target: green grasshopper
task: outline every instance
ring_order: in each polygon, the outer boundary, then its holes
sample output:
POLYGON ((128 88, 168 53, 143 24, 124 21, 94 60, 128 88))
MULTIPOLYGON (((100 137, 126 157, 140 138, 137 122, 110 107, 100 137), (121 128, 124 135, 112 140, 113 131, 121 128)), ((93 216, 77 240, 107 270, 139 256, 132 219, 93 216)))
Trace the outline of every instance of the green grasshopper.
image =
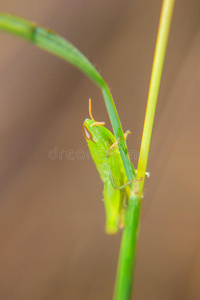
MULTIPOLYGON (((92 115, 91 106, 91 99, 89 99, 89 114, 91 119, 86 119, 83 124, 82 131, 85 138, 87 142, 91 155, 99 173, 101 178, 104 183, 104 189, 103 193, 106 215, 106 224, 105 229, 108 234, 113 234, 117 233, 119 228, 123 228, 125 219, 125 214, 128 201, 130 193, 130 189, 129 184, 132 182, 127 182, 126 176, 121 157, 119 151, 118 144, 119 140, 117 140, 114 136, 108 129, 104 127, 105 123, 95 121, 92 115)), ((124 135, 125 141, 130 131, 127 131, 124 135)))

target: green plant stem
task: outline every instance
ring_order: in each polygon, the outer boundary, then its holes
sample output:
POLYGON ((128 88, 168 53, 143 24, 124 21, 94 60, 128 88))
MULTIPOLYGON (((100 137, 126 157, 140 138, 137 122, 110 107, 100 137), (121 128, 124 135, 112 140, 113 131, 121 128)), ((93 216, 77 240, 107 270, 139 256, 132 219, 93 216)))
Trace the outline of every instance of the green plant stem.
POLYGON ((138 232, 141 201, 143 194, 143 190, 148 157, 150 144, 155 112, 160 83, 163 67, 167 44, 174 5, 175 0, 164 0, 162 7, 158 31, 155 51, 153 64, 146 111, 144 126, 139 159, 137 173, 137 177, 140 181, 141 177, 143 180, 133 184, 132 194, 129 200, 129 204, 127 210, 125 228, 123 232, 118 265, 114 296, 114 300, 129 300, 131 296, 132 283, 133 279, 133 270, 135 259, 136 248, 138 232))
POLYGON ((135 176, 135 172, 132 168, 128 155, 126 145, 123 134, 122 126, 111 94, 105 82, 101 76, 98 72, 90 62, 79 50, 66 40, 50 30, 40 27, 33 23, 21 18, 11 15, 3 13, 0 13, 0 29, 16 35, 29 41, 39 47, 63 59, 71 64, 76 67, 84 73, 101 89, 105 102, 115 137, 121 141, 119 149, 127 176, 128 180, 132 180, 135 176))
POLYGON ((143 178, 140 184, 140 196, 142 196, 148 159, 151 138, 153 126, 156 107, 158 95, 162 73, 168 40, 169 33, 172 17, 175 0, 164 0, 163 2, 160 19, 155 50, 153 63, 150 84, 148 96, 147 105, 144 124, 139 157, 137 172, 137 179, 143 178))
POLYGON ((132 195, 129 199, 129 204, 126 215, 126 224, 123 233, 121 243, 116 280, 115 284, 114 299, 119 300, 130 299, 131 295, 133 276, 134 258, 135 258, 137 238, 138 234, 138 228, 140 212, 140 202, 138 196, 132 195))

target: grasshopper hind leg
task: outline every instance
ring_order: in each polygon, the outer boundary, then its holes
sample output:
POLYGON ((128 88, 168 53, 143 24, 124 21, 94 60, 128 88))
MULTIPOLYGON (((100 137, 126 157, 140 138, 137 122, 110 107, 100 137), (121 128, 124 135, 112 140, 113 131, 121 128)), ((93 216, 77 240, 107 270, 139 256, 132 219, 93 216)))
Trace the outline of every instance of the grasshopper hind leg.
POLYGON ((106 213, 106 232, 109 234, 114 234, 118 232, 119 226, 119 217, 120 205, 121 195, 120 191, 113 189, 112 183, 109 180, 105 182, 104 187, 104 193, 103 191, 104 197, 104 202, 106 213))

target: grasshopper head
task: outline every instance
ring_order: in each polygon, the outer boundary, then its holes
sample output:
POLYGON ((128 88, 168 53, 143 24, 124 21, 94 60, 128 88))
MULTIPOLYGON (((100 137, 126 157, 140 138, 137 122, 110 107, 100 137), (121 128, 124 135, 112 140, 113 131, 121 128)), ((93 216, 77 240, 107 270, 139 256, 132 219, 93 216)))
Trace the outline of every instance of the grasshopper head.
POLYGON ((105 125, 105 122, 99 122, 95 121, 92 114, 91 103, 91 99, 89 99, 89 114, 91 119, 86 119, 83 124, 82 131, 83 131, 83 135, 89 144, 90 142, 88 141, 99 142, 100 142, 100 138, 102 137, 103 129, 103 125, 105 125))
POLYGON ((91 150, 99 150, 108 151, 111 145, 114 143, 115 139, 111 132, 106 128, 104 127, 105 123, 106 122, 99 122, 95 121, 92 115, 91 104, 91 99, 89 99, 89 111, 90 119, 85 119, 82 129, 83 135, 85 138, 87 142, 90 149, 91 150))
POLYGON ((89 119, 85 119, 85 120, 82 127, 83 136, 84 136, 87 142, 91 141, 97 143, 101 141, 103 137, 105 128, 102 125, 105 123, 96 122, 93 120, 89 119))

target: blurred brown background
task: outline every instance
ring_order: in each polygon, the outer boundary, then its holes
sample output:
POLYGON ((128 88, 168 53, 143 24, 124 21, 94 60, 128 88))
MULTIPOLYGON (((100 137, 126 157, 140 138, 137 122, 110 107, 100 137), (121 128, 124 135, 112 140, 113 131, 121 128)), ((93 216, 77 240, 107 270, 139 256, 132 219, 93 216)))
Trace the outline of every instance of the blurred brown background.
MULTIPOLYGON (((0 83, 1 117, 0 136, 2 145, 1 157, 0 248, 0 300, 111 300, 121 235, 107 237, 104 232, 104 209, 102 201, 102 184, 92 161, 81 156, 80 150, 86 153, 88 149, 81 132, 82 123, 88 115, 88 97, 93 98, 93 114, 97 120, 105 122, 110 126, 101 94, 98 88, 76 69, 63 61, 38 49, 24 41, 0 32, 0 83), (71 159, 65 158, 72 150, 71 159)), ((199 128, 200 124, 200 2, 196 0, 176 2, 155 121, 148 168, 151 176, 146 182, 145 197, 143 202, 133 298, 139 300, 195 300, 200 299, 200 168, 199 160, 200 150, 199 128)), ((138 154, 140 144, 152 61, 161 5, 161 0, 122 1, 116 0, 71 1, 65 0, 26 1, 0 0, 1 10, 27 18, 55 31, 69 40, 81 50, 95 65, 110 86, 120 115, 124 130, 130 129, 132 133, 128 140, 128 148, 138 154)), ((137 157, 133 156, 133 163, 137 166, 137 157)))

